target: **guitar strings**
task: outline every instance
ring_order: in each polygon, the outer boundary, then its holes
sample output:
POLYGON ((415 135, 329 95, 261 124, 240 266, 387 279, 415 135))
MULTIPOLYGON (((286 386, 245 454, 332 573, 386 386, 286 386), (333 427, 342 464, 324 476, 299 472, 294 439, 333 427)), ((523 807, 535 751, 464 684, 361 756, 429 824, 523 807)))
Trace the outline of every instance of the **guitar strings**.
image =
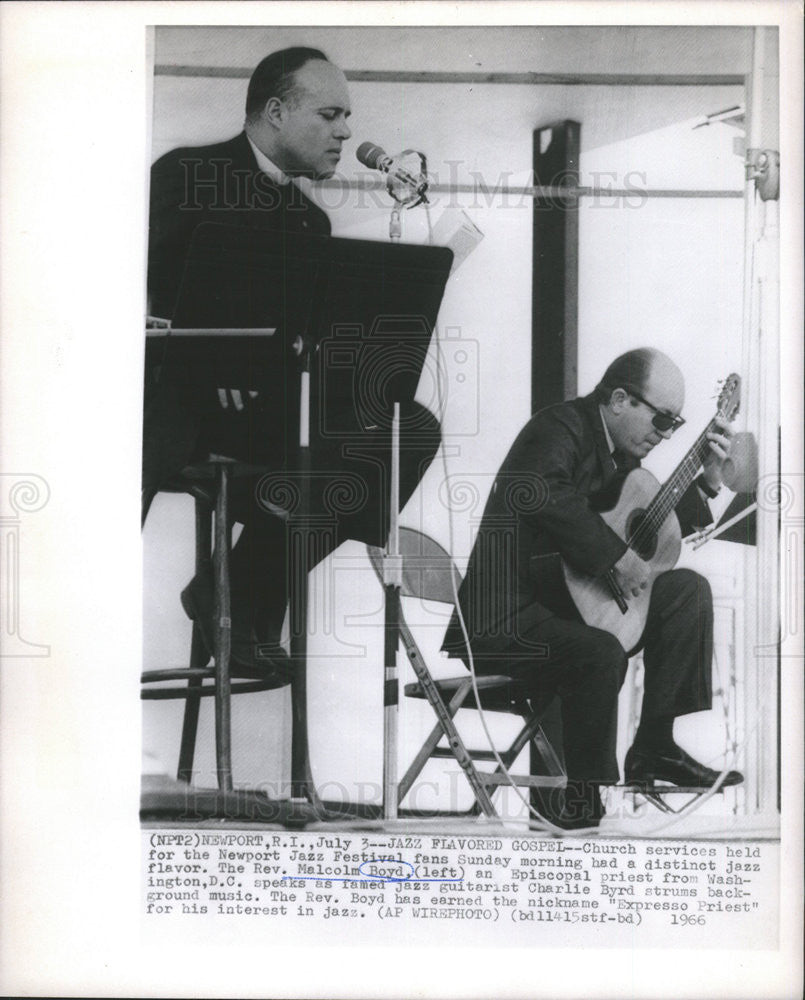
POLYGON ((672 476, 660 489, 648 507, 640 524, 629 542, 630 548, 639 550, 650 545, 657 532, 676 505, 678 499, 692 483, 705 458, 708 446, 707 434, 718 428, 716 421, 718 416, 727 416, 730 420, 737 411, 738 402, 736 396, 740 381, 737 376, 731 375, 720 397, 717 416, 712 419, 690 449, 672 476))
POLYGON ((707 434, 716 426, 713 418, 683 459, 676 471, 660 489, 648 507, 638 527, 629 541, 629 546, 638 552, 649 545, 660 528, 675 507, 679 498, 695 479, 696 474, 702 463, 707 446, 707 434))

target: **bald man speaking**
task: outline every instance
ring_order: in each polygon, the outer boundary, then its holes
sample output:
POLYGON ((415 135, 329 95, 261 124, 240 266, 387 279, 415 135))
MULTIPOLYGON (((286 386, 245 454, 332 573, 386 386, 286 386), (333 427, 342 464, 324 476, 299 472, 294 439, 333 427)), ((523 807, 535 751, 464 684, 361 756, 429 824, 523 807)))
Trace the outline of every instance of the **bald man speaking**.
MULTIPOLYGON (((569 830, 598 825, 604 814, 599 787, 617 783, 619 774, 615 751, 617 700, 627 667, 627 653, 612 633, 585 624, 562 582, 561 562, 593 578, 611 577, 626 598, 640 594, 650 580, 649 566, 603 520, 601 499, 683 423, 684 379, 675 362, 657 350, 643 348, 621 355, 607 369, 593 394, 544 409, 531 418, 517 437, 499 471, 489 497, 459 596, 476 672, 511 676, 541 705, 558 695, 561 705, 562 740, 567 782, 563 798, 532 795, 535 807, 552 822, 569 830)), ((625 762, 626 781, 651 787, 656 780, 684 787, 711 787, 719 774, 694 759, 674 741, 674 719, 712 707, 713 600, 707 580, 688 569, 673 569, 655 578, 641 644, 644 652, 645 690, 639 727, 625 762)), ((700 474, 678 503, 676 513, 683 536, 712 522, 707 500, 721 489, 723 462, 729 453, 731 432, 726 421, 717 418, 700 474)), ((458 619, 454 616, 443 646, 452 655, 470 661, 458 619)), ((723 785, 742 782, 739 772, 729 771, 723 785)))

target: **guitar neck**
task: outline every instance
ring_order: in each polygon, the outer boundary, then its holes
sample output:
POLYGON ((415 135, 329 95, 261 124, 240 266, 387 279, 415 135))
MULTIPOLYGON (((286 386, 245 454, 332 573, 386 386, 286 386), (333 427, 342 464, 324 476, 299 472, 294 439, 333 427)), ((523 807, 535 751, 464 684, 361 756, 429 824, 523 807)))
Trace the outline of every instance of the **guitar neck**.
POLYGON ((707 434, 717 427, 714 417, 687 453, 676 469, 659 491, 646 511, 646 521, 650 522, 652 529, 656 531, 676 507, 695 478, 701 467, 709 446, 707 434))

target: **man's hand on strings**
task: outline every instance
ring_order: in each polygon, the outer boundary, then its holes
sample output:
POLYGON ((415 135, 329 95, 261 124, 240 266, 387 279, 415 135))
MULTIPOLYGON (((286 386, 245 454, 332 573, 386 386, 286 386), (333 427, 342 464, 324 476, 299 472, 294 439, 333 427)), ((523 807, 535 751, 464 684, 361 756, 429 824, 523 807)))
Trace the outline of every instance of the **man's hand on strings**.
POLYGON ((219 403, 222 409, 226 410, 232 407, 238 412, 242 411, 247 404, 248 400, 255 399, 258 395, 258 391, 254 390, 247 390, 217 388, 219 403))
POLYGON ((625 595, 636 597, 646 588, 649 578, 649 564, 642 559, 632 549, 628 549, 614 567, 617 581, 625 595))
POLYGON ((723 463, 730 453, 733 431, 730 425, 724 418, 718 416, 714 419, 717 427, 706 434, 710 447, 703 463, 703 476, 709 487, 715 492, 719 490, 723 481, 723 463))

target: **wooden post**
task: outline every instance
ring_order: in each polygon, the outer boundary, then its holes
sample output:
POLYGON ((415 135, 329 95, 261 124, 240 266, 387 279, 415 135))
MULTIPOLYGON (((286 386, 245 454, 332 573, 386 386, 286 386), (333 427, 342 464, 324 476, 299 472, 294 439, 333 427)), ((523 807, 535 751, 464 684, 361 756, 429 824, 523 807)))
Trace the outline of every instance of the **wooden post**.
MULTIPOLYGON (((531 407, 532 413, 546 406, 576 397, 577 391, 578 326, 578 261, 579 197, 569 190, 567 194, 536 197, 533 204, 531 407)), ((534 185, 573 188, 579 185, 580 123, 567 120, 534 130, 533 145, 534 185)), ((543 731, 554 748, 563 745, 561 717, 558 701, 554 700, 542 718, 543 731)))
POLYGON ((569 120, 535 130, 533 152, 534 184, 538 186, 567 187, 569 193, 535 198, 533 205, 532 318, 532 412, 550 404, 574 398, 577 389, 578 240, 578 196, 573 190, 579 183, 580 123, 569 120))

